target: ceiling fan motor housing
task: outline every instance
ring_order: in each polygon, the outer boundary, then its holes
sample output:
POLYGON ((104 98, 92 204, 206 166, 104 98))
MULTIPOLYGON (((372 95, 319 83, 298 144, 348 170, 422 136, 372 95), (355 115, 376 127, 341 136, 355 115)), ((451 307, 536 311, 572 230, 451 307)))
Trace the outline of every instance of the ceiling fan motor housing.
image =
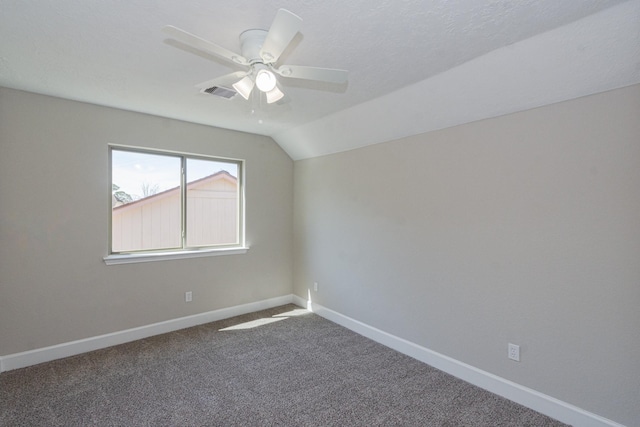
MULTIPOLYGON (((268 31, 259 29, 253 29, 251 30, 247 30, 241 33, 239 37, 240 38, 242 55, 248 60, 250 64, 269 62, 267 58, 262 59, 260 52, 267 35, 268 31)), ((269 53, 262 53, 266 56, 269 53)))

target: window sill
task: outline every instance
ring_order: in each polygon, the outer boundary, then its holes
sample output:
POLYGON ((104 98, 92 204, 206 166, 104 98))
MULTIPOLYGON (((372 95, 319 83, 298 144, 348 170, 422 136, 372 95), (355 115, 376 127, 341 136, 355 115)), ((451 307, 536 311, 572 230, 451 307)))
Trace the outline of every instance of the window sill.
POLYGON ((107 256, 103 258, 104 262, 108 265, 137 263, 194 258, 229 255, 244 254, 248 252, 249 247, 238 247, 236 248, 212 249, 167 252, 147 253, 117 254, 107 256))

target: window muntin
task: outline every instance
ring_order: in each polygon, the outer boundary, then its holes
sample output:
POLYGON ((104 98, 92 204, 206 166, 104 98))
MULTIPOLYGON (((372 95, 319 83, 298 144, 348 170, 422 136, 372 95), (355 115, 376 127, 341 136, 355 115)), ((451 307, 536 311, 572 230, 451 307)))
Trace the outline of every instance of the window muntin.
POLYGON ((110 254, 175 250, 190 250, 206 248, 233 248, 242 246, 242 161, 167 152, 151 151, 126 147, 110 147, 111 195, 110 254))

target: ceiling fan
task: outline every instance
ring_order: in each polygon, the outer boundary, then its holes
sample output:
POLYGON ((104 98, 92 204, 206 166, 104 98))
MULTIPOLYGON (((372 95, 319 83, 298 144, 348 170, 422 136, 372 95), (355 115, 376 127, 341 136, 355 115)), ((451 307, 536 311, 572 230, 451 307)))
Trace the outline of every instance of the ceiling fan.
POLYGON ((176 27, 169 25, 163 28, 164 32, 176 40, 199 50, 222 58, 244 67, 246 70, 232 73, 196 85, 201 91, 211 93, 212 88, 222 87, 228 89, 232 88, 244 98, 248 100, 254 88, 265 94, 268 104, 276 102, 284 97, 276 74, 285 78, 312 80, 338 84, 344 84, 347 80, 348 72, 344 70, 294 65, 275 66, 280 56, 300 30, 302 19, 288 10, 279 9, 269 30, 253 29, 244 31, 240 35, 241 49, 242 54, 238 54, 212 42, 203 39, 176 27))

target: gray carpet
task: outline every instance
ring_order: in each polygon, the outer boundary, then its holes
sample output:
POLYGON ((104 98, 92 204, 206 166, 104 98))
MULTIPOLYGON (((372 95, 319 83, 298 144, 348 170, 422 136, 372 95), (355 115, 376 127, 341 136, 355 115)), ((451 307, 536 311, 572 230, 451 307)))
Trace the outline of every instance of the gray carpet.
POLYGON ((273 309, 216 322, 56 361, 0 374, 0 426, 392 426, 563 426, 559 422, 478 388, 376 343, 291 304, 273 309))

